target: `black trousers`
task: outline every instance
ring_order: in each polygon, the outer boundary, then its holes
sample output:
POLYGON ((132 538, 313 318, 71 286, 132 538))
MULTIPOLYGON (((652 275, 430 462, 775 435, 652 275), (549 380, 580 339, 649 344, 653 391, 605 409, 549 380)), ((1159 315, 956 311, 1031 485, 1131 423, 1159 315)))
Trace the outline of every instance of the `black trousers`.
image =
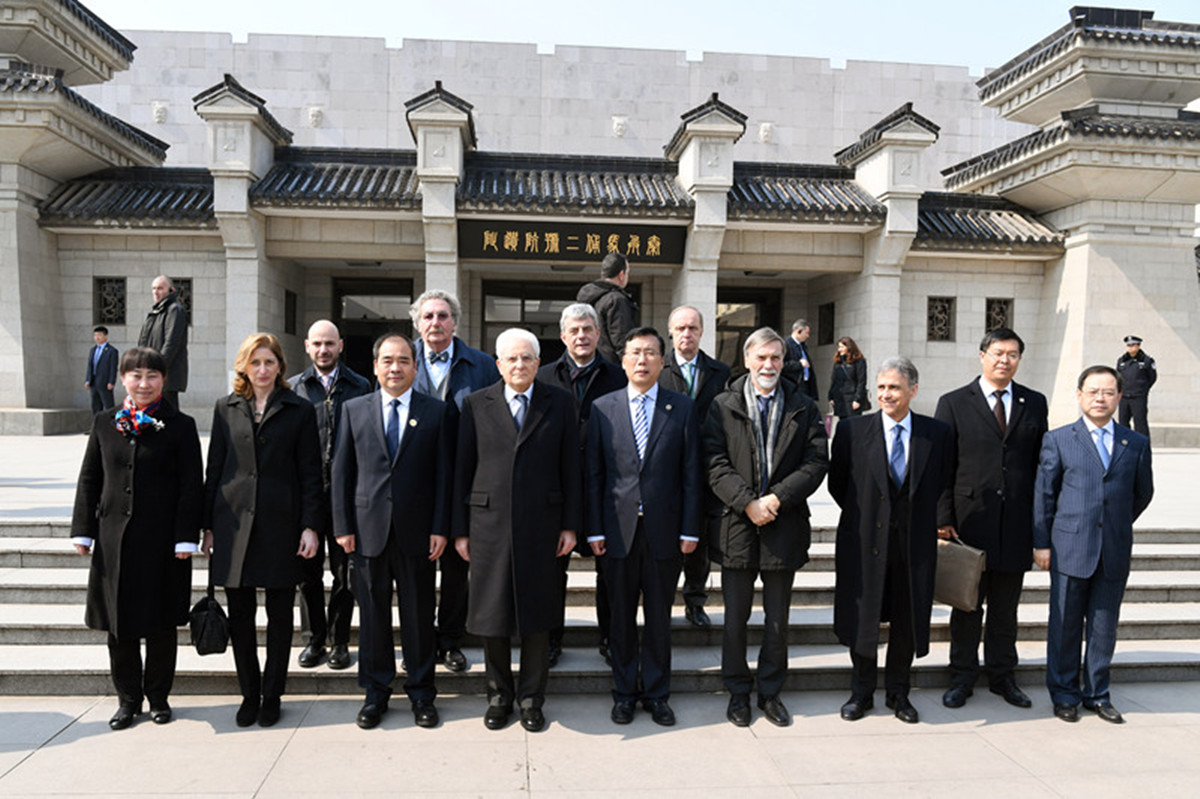
POLYGON ((725 621, 722 646, 722 679, 729 694, 749 694, 755 681, 747 661, 747 627, 753 601, 755 580, 760 574, 763 584, 763 602, 765 626, 757 664, 757 689, 760 697, 775 697, 782 689, 787 675, 789 615, 795 572, 791 570, 764 571, 723 568, 721 573, 725 621))
POLYGON ((990 687, 997 687, 1012 677, 1018 661, 1016 644, 1018 629, 1018 607, 1023 584, 1024 572, 985 571, 981 577, 978 608, 974 613, 953 609, 950 619, 950 661, 951 685, 972 688, 976 683, 980 670, 978 650, 982 632, 984 647, 984 661, 990 687), (986 627, 984 627, 984 608, 986 604, 986 627))
POLYGON ((511 707, 515 701, 521 709, 539 708, 543 706, 549 671, 549 632, 544 631, 520 636, 520 650, 519 681, 515 681, 512 669, 512 640, 509 636, 483 637, 484 657, 489 705, 511 707))
MULTIPOLYGON (((303 561, 304 581, 299 584, 301 620, 301 639, 307 644, 322 646, 328 642, 334 645, 348 645, 350 638, 350 631, 355 599, 351 557, 344 551, 333 536, 329 535, 319 536, 318 552, 314 557, 303 561), (326 548, 332 581, 327 614, 325 609, 324 574, 326 548)), ((331 529, 331 522, 325 529, 331 529)))
POLYGON ((460 649, 466 636, 466 623, 468 611, 468 583, 469 567, 455 549, 451 540, 438 562, 441 573, 440 593, 437 611, 437 650, 460 649))
MULTIPOLYGON (((889 620, 889 631, 885 667, 885 692, 888 697, 907 696, 911 686, 910 672, 914 656, 913 616, 908 561, 906 550, 906 538, 893 526, 889 536, 888 553, 881 617, 889 620)), ((864 697, 872 695, 877 685, 877 655, 873 652, 869 657, 852 650, 852 695, 864 697)))
POLYGON ((425 556, 405 556, 396 544, 393 533, 380 556, 368 558, 354 552, 354 568, 360 600, 359 685, 366 690, 366 702, 386 703, 392 692, 390 686, 396 675, 396 658, 392 610, 393 585, 399 606, 400 634, 407 670, 404 690, 412 701, 432 701, 436 695, 434 682, 436 646, 434 627, 436 564, 425 556))
POLYGON ((611 607, 609 650, 613 665, 614 686, 613 697, 615 701, 664 700, 669 697, 671 668, 671 609, 681 566, 680 556, 658 561, 653 556, 640 518, 634 540, 627 558, 604 557, 604 577, 611 607), (639 594, 642 601, 644 625, 639 647, 637 617, 639 594))
POLYGON ((143 697, 147 698, 151 709, 161 709, 166 707, 175 674, 177 653, 177 633, 173 627, 146 637, 146 656, 144 670, 141 655, 141 638, 136 637, 119 640, 110 633, 107 640, 111 675, 120 706, 136 709, 141 709, 143 697))
POLYGON ((261 668, 258 657, 256 626, 257 589, 252 587, 227 587, 226 591, 230 635, 239 687, 244 698, 279 699, 284 693, 294 627, 293 616, 295 588, 264 588, 267 619, 266 661, 261 668))
POLYGON ((707 597, 707 585, 711 569, 708 553, 707 535, 702 532, 696 547, 693 552, 683 555, 683 562, 682 569, 684 576, 682 594, 685 605, 689 607, 704 607, 707 597))
POLYGON ((1119 405, 1118 422, 1123 425, 1131 427, 1136 431, 1149 437, 1150 433, 1148 425, 1148 396, 1129 397, 1122 395, 1119 405))
MULTIPOLYGON (((604 575, 604 558, 592 558, 596 575, 595 588, 595 602, 600 641, 606 643, 609 639, 610 629, 611 609, 606 582, 604 575)), ((571 557, 567 556, 558 559, 562 572, 562 593, 564 609, 564 617, 567 598, 568 574, 571 557)), ((561 647, 565 631, 565 623, 557 626, 550 631, 550 638, 551 646, 561 647)))

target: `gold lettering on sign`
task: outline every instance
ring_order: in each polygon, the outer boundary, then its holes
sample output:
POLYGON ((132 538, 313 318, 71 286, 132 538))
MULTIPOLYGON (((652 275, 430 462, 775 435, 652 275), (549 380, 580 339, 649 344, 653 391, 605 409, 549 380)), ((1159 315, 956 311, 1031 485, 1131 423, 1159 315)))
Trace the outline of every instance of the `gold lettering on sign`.
POLYGON ((600 254, 600 235, 598 234, 589 233, 586 237, 586 241, 585 254, 600 254))
POLYGON ((640 241, 640 235, 636 234, 631 234, 628 238, 628 242, 625 254, 628 256, 639 255, 641 246, 640 241))
POLYGON ((483 250, 491 249, 498 252, 498 231, 490 230, 483 230, 483 250))
POLYGON ((619 234, 610 234, 607 238, 607 248, 606 252, 619 252, 620 239, 619 234))
POLYGON ((560 252, 559 247, 559 233, 555 232, 548 232, 544 234, 544 252, 548 254, 556 254, 560 252))
POLYGON ((660 257, 662 241, 660 237, 656 235, 651 235, 647 241, 646 257, 660 257))
POLYGON ((511 252, 515 252, 518 250, 519 238, 518 232, 514 231, 505 231, 503 242, 504 249, 511 252))
POLYGON ((539 233, 531 231, 525 233, 524 242, 524 251, 528 253, 539 253, 539 233))

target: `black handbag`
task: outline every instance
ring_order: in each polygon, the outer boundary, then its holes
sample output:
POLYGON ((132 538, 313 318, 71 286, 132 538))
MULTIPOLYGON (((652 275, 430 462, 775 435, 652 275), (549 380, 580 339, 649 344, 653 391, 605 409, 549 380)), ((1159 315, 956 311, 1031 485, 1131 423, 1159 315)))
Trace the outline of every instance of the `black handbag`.
POLYGON ((214 596, 214 590, 210 577, 206 593, 192 608, 189 621, 191 641, 199 655, 218 654, 225 652, 229 638, 229 623, 225 612, 214 596))

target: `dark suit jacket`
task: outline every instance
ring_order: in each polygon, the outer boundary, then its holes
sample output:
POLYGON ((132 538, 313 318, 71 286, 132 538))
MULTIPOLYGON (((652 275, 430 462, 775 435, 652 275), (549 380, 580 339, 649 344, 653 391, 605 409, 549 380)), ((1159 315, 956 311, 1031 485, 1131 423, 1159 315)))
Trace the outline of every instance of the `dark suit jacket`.
MULTIPOLYGON (((628 380, 621 367, 596 354, 594 366, 587 379, 587 384, 582 400, 578 400, 576 405, 580 426, 581 450, 584 443, 588 419, 592 404, 596 399, 625 386, 628 380)), ((570 374, 574 367, 569 355, 565 353, 554 361, 539 368, 537 375, 538 381, 561 388, 575 396, 570 374)))
POLYGON ((1102 562, 1105 578, 1125 580, 1130 570, 1133 523, 1149 504, 1154 492, 1149 441, 1147 437, 1118 424, 1114 424, 1114 443, 1109 468, 1104 469, 1092 437, 1082 418, 1073 423, 1050 431, 1043 439, 1036 485, 1033 540, 1034 547, 1052 549, 1052 568, 1059 573, 1078 578, 1090 578, 1102 562))
POLYGON ((418 366, 418 373, 414 383, 414 391, 453 402, 461 412, 465 398, 471 393, 500 381, 500 376, 494 359, 485 353, 467 346, 460 338, 454 337, 454 354, 446 379, 448 383, 445 396, 441 397, 433 385, 427 367, 425 342, 418 338, 415 344, 415 354, 418 366))
POLYGON ((627 389, 622 388, 598 399, 593 405, 589 426, 587 452, 588 536, 605 535, 608 557, 620 559, 629 554, 637 528, 639 502, 643 507, 644 530, 654 559, 662 560, 681 557, 680 536, 700 537, 701 477, 699 429, 692 402, 687 396, 659 387, 644 457, 639 461, 630 415, 627 389))
POLYGON ((453 405, 412 391, 408 418, 395 460, 389 460, 385 438, 380 391, 347 402, 341 415, 341 429, 333 463, 331 496, 335 536, 356 535, 356 552, 367 558, 382 555, 390 533, 394 532, 397 545, 405 555, 418 556, 428 553, 430 534, 448 535, 455 411, 453 405))
MULTIPOLYGON (((828 489, 841 509, 836 544, 835 631, 841 643, 870 658, 876 655, 888 557, 889 528, 892 518, 891 482, 880 410, 870 414, 841 420, 833 440, 828 489)), ((910 512, 907 519, 894 520, 907 530, 915 655, 919 657, 928 653, 930 620, 936 568, 938 500, 951 481, 952 443, 949 427, 935 419, 913 413, 908 472, 910 512)))
POLYGON ((214 532, 214 544, 210 563, 214 585, 286 588, 298 584, 303 577, 297 552, 302 531, 309 527, 321 535, 328 516, 327 496, 323 486, 321 457, 313 405, 286 388, 280 388, 270 397, 265 414, 256 431, 252 423, 253 402, 233 393, 215 402, 206 469, 203 527, 214 532))
POLYGON ((324 467, 324 478, 327 488, 330 482, 330 468, 336 443, 341 407, 348 400, 371 393, 371 382, 348 367, 345 363, 340 363, 331 392, 327 396, 315 366, 310 365, 305 371, 287 379, 291 389, 314 406, 324 467))
POLYGON ((108 384, 117 384, 118 368, 118 350, 110 344, 106 344, 104 353, 100 356, 99 363, 95 364, 95 352, 98 345, 93 345, 89 350, 85 380, 93 388, 107 389, 108 384))
POLYGON ((152 347, 162 355, 167 365, 165 392, 184 392, 188 384, 188 313, 175 294, 171 293, 153 306, 139 334, 138 346, 152 347))
POLYGON ((988 570, 1011 572, 1027 571, 1030 567, 1032 556, 1032 515, 1033 493, 1042 438, 1047 429, 1047 403, 1044 395, 1016 383, 1011 383, 1012 398, 1011 415, 1003 435, 977 379, 963 387, 943 395, 938 401, 935 417, 950 426, 954 443, 953 484, 939 502, 938 525, 953 525, 964 542, 986 551, 988 570))
POLYGON ((819 401, 820 397, 817 383, 815 363, 807 343, 800 344, 789 334, 785 339, 784 365, 781 375, 791 380, 807 395, 815 401, 819 401), (800 362, 803 357, 809 361, 808 379, 804 379, 804 369, 800 362))
POLYGON ((451 533, 455 538, 469 536, 471 557, 468 631, 481 636, 525 635, 549 630, 562 622, 562 572, 555 555, 561 530, 581 530, 583 496, 578 431, 573 398, 564 390, 535 381, 533 393, 522 427, 518 434, 504 396, 504 383, 498 383, 468 396, 463 405, 457 440, 451 533))

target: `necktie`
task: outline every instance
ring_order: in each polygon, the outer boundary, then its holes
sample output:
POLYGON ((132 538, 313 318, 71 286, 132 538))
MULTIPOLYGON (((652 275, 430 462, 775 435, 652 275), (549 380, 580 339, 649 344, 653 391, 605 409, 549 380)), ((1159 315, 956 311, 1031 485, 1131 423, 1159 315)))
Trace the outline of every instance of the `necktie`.
POLYGON ((1107 432, 1105 428, 1099 428, 1094 432, 1095 444, 1103 466, 1106 471, 1110 467, 1111 456, 1105 444, 1105 436, 1107 432))
POLYGON ((1002 436, 1006 433, 1006 418, 1003 398, 1006 392, 1005 390, 997 390, 992 393, 996 400, 993 408, 994 414, 1000 429, 1002 436))
POLYGON ((903 484, 906 470, 905 451, 902 436, 903 427, 900 425, 893 426, 894 438, 892 450, 890 458, 890 469, 893 481, 898 489, 903 484))
POLYGON ((101 356, 104 350, 105 345, 101 345, 96 347, 94 358, 93 367, 93 371, 98 370, 98 364, 101 356))
POLYGON ((332 386, 332 375, 326 374, 320 374, 319 378, 326 394, 326 395, 330 394, 332 386))
POLYGON ((684 365, 684 373, 688 396, 694 398, 695 394, 695 364, 690 362, 685 364, 684 365))
POLYGON ((528 397, 524 394, 517 394, 515 398, 518 404, 513 413, 514 422, 518 432, 521 428, 525 419, 528 402, 528 397))
MULTIPOLYGON (((801 359, 807 363, 808 361, 806 349, 802 342, 800 345, 800 351, 801 359)), ((806 382, 809 378, 809 366, 805 365, 803 368, 803 378, 806 382)))
POLYGON ((389 454, 389 459, 394 460, 398 451, 400 434, 399 414, 398 409, 400 402, 398 398, 394 398, 389 402, 390 408, 387 425, 385 431, 385 437, 389 454))
POLYGON ((761 450, 763 463, 760 470, 760 495, 766 494, 769 484, 769 466, 766 462, 767 444, 769 439, 770 421, 770 412, 773 396, 765 397, 761 395, 757 397, 760 417, 760 426, 762 437, 761 450))
POLYGON ((644 459, 646 447, 648 441, 649 423, 646 408, 647 395, 643 394, 633 398, 636 404, 634 424, 634 435, 640 461, 644 459))
POLYGON ((428 360, 430 363, 447 362, 449 358, 449 351, 448 349, 439 353, 430 351, 428 354, 428 360))

